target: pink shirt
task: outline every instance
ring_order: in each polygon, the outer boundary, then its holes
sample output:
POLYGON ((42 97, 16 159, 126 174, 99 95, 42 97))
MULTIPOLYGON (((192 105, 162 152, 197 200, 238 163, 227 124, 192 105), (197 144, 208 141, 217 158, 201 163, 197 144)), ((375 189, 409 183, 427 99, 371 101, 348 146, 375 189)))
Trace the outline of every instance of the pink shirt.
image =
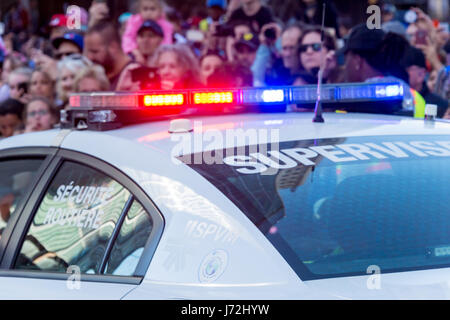
MULTIPOLYGON (((124 52, 128 54, 137 48, 136 37, 137 39, 137 32, 144 21, 143 20, 141 14, 135 14, 128 19, 124 33, 122 37, 122 48, 124 52)), ((173 25, 168 21, 164 17, 156 21, 161 27, 164 34, 164 38, 162 44, 173 44, 173 25)))

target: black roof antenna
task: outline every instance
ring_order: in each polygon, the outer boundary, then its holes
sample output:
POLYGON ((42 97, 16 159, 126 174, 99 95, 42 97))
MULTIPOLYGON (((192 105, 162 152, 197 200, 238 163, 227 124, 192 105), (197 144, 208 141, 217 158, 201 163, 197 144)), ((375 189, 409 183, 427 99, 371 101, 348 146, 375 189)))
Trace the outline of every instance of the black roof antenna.
MULTIPOLYGON (((321 58, 319 71, 318 76, 317 95, 317 99, 316 101, 313 122, 325 123, 324 122, 322 115, 321 89, 323 72, 324 64, 324 59, 323 54, 321 54, 321 58)), ((321 52, 323 47, 324 41, 324 33, 325 13, 326 5, 324 1, 323 6, 322 18, 321 35, 321 52)))

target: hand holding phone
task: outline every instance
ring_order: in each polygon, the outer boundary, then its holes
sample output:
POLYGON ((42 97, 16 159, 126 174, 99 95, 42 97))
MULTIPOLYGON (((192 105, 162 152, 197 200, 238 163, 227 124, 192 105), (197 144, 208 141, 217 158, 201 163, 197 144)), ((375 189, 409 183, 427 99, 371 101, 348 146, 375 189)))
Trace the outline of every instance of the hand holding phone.
POLYGON ((424 45, 428 44, 427 43, 428 32, 425 30, 418 30, 415 35, 415 44, 424 45))

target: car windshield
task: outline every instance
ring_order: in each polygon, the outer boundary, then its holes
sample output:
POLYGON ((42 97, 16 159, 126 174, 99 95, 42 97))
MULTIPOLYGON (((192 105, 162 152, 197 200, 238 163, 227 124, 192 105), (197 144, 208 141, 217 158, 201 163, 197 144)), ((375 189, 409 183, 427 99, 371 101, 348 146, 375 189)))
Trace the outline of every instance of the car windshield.
MULTIPOLYGON (((383 273, 445 267, 450 267, 450 136, 400 136, 358 137, 280 142, 278 151, 269 152, 273 160, 255 153, 224 158, 224 164, 187 164, 207 179, 232 201, 258 228, 270 241, 303 280, 367 274, 374 265, 383 273)), ((228 156, 234 150, 225 150, 228 156)))

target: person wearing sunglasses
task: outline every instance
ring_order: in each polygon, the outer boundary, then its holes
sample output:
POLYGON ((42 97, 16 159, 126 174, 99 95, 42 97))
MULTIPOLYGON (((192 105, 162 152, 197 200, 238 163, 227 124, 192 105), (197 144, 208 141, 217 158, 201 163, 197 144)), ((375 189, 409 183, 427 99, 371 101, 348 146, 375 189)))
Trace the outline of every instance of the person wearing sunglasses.
POLYGON ((25 129, 23 133, 33 132, 47 130, 52 129, 58 121, 57 111, 54 107, 52 102, 48 99, 44 97, 36 96, 30 100, 25 107, 24 114, 25 129))
POLYGON ((300 37, 298 49, 300 64, 300 72, 294 84, 295 85, 316 84, 318 80, 318 74, 322 60, 324 61, 324 65, 323 82, 326 83, 331 73, 337 66, 335 55, 335 51, 336 47, 335 40, 328 32, 324 31, 324 40, 322 46, 321 39, 321 27, 309 27, 304 29, 302 36, 300 37))

